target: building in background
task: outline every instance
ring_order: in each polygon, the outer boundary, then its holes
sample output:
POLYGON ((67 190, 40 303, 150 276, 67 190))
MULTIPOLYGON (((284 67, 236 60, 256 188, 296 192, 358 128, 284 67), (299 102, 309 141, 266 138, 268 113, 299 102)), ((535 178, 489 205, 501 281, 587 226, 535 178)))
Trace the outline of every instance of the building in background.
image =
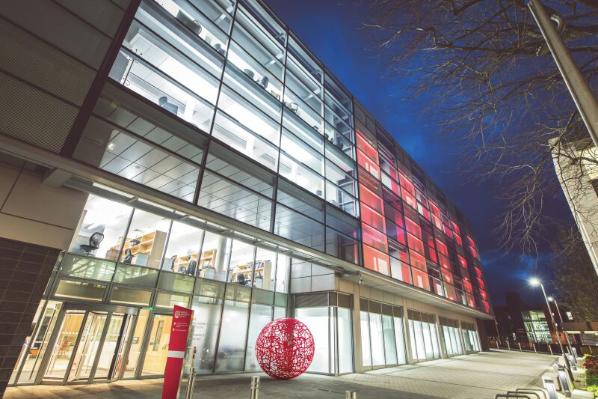
POLYGON ((598 151, 589 138, 572 143, 550 142, 553 149, 553 160, 557 177, 560 183, 593 265, 598 275, 598 151))
POLYGON ((528 342, 553 343, 553 339, 546 315, 544 310, 530 310, 522 312, 522 319, 524 324, 528 342))
POLYGON ((191 342, 197 349, 196 370, 202 374, 258 371, 253 345, 263 325, 275 318, 293 315, 307 324, 316 338, 316 354, 309 371, 327 374, 349 373, 480 351, 484 320, 492 317, 478 250, 465 218, 392 138, 282 22, 257 0, 100 0, 92 2, 37 2, 26 0, 0 5, 2 39, 0 118, 0 258, 6 280, 1 326, 8 334, 0 365, 12 384, 66 384, 161 376, 166 359, 173 304, 190 307, 195 311, 191 342))
MULTIPOLYGON (((545 304, 537 305, 531 305, 523 302, 518 292, 507 292, 505 295, 505 305, 494 307, 495 320, 487 321, 486 329, 490 335, 496 336, 496 331, 498 330, 501 342, 508 340, 511 345, 521 344, 541 343, 558 344, 555 328, 550 321, 550 314, 545 304)), ((565 337, 561 331, 561 338, 562 342, 566 342, 565 337)), ((554 308, 555 318, 559 318, 558 317, 554 308)), ((567 318, 564 312, 562 317, 567 318)))

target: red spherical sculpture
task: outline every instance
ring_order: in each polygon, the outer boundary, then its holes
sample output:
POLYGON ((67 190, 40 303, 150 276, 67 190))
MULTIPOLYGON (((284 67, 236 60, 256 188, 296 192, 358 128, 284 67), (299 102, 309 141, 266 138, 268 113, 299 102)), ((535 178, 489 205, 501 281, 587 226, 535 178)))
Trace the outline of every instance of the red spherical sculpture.
POLYGON ((314 352, 314 340, 312 335, 307 326, 299 320, 292 318, 285 318, 272 321, 263 328, 258 337, 256 343, 256 356, 259 364, 264 372, 270 376, 277 379, 292 379, 304 373, 308 368, 313 360, 314 352))

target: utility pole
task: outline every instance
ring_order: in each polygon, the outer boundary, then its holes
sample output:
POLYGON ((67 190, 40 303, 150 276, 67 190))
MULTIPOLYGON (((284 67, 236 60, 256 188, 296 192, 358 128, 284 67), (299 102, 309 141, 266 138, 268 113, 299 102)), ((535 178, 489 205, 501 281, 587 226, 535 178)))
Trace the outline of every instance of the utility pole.
POLYGON ((586 126, 594 144, 598 149, 598 103, 591 90, 586 80, 572 58, 559 33, 556 28, 554 23, 560 26, 563 22, 559 16, 554 14, 549 16, 546 10, 540 0, 529 0, 527 4, 541 32, 574 101, 577 107, 579 113, 586 126))

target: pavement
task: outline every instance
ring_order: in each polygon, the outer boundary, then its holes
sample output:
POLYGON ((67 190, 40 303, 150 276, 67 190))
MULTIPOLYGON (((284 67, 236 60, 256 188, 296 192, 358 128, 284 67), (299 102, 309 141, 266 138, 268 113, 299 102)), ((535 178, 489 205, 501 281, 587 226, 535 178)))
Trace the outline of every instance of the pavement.
MULTIPOLYGON (((428 399, 435 398, 468 399, 493 398, 495 394, 518 388, 538 387, 540 375, 549 370, 557 357, 530 353, 493 351, 379 370, 358 374, 351 374, 338 377, 321 376, 308 374, 289 381, 276 381, 262 375, 261 382, 260 399, 296 398, 309 399, 344 399, 346 390, 356 391, 359 399, 399 398, 404 399, 428 399)), ((122 381, 108 384, 14 387, 6 391, 4 399, 89 399, 93 398, 112 399, 161 398, 162 379, 122 381)), ((194 399, 248 399, 251 374, 202 377, 197 380, 194 399)))

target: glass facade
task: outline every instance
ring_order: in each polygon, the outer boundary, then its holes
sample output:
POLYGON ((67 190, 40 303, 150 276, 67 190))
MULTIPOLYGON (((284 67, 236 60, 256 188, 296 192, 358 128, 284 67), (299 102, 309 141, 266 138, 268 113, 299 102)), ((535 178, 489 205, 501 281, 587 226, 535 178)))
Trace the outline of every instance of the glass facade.
POLYGON ((408 309, 408 325, 410 337, 411 354, 414 361, 419 361, 436 359, 441 357, 441 353, 439 343, 439 336, 436 321, 436 315, 430 314, 408 309))
POLYGON ((463 340, 465 351, 469 353, 473 352, 477 352, 481 350, 480 342, 479 337, 476 330, 474 325, 470 323, 462 322, 461 324, 463 340))
POLYGON ((442 332, 442 336, 447 356, 452 356, 464 354, 464 350, 460 332, 459 324, 459 320, 453 320, 442 317, 439 317, 439 323, 441 327, 442 332))
POLYGON ((362 361, 364 368, 369 369, 384 367, 391 367, 407 363, 406 349, 404 335, 404 324, 403 308, 399 306, 394 306, 364 299, 360 299, 360 325, 361 329, 362 361))
POLYGON ((353 299, 351 295, 333 292, 322 292, 309 294, 299 294, 294 296, 294 317, 305 323, 310 330, 314 338, 315 349, 314 358, 307 372, 327 374, 344 374, 353 372, 353 340, 352 303, 353 299))
POLYGON ((163 374, 174 304, 195 309, 190 341, 197 351, 195 368, 201 374, 258 371, 254 342, 264 325, 291 314, 306 323, 316 338, 316 354, 309 372, 337 374, 397 365, 481 350, 474 326, 426 313, 340 291, 334 262, 392 279, 399 287, 408 286, 453 303, 454 309, 491 313, 477 247, 463 217, 405 152, 283 23, 257 0, 142 0, 126 33, 109 75, 73 155, 75 159, 97 168, 142 193, 151 190, 173 209, 95 183, 81 188, 90 193, 73 240, 57 264, 11 380, 15 384, 88 382, 156 376, 163 374), (195 206, 210 222, 174 210, 175 203, 195 206), (355 359, 354 343, 361 343, 361 359, 355 359), (361 335, 356 336, 353 323, 359 323, 361 335), (360 301, 360 312, 353 313, 355 301, 360 301))
MULTIPOLYGON (((144 106, 133 107, 105 91, 85 134, 106 143, 102 158, 92 162, 98 167, 120 176, 319 251, 326 253, 454 302, 489 313, 490 309, 477 248, 461 215, 391 137, 276 17, 254 0, 143 0, 129 29, 109 77, 144 99, 144 106), (182 126, 168 129, 150 120, 157 107, 180 119, 182 126)), ((80 160, 91 162, 87 155, 80 160)))

